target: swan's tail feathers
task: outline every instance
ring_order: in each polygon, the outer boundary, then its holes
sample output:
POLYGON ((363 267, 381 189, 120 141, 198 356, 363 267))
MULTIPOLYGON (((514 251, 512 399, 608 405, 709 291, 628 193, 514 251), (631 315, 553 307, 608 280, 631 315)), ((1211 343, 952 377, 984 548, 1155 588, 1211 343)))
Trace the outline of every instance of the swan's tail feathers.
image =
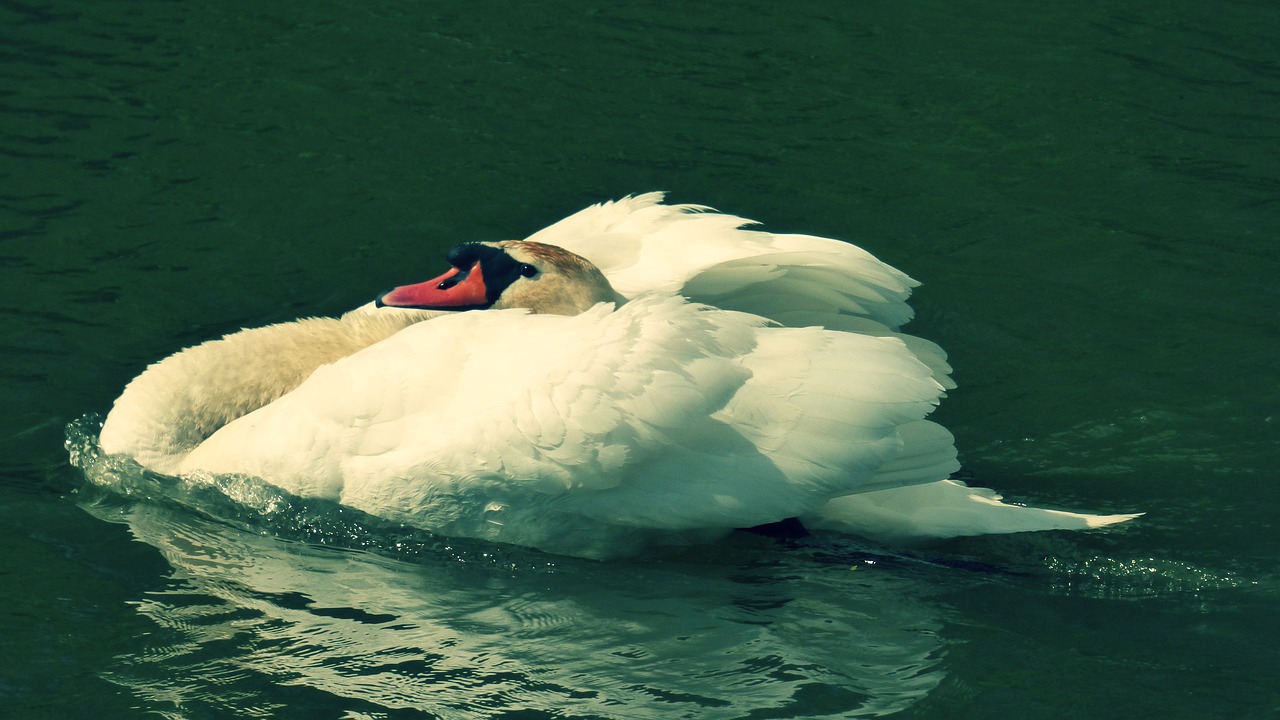
POLYGON ((833 499, 802 520, 807 527, 845 532, 883 541, 902 541, 936 539, 975 535, 1051 530, 1083 530, 1103 527, 1132 520, 1143 513, 1098 515, 1012 505, 1001 502, 1001 496, 989 489, 970 487, 950 479, 936 482, 851 495, 833 499))

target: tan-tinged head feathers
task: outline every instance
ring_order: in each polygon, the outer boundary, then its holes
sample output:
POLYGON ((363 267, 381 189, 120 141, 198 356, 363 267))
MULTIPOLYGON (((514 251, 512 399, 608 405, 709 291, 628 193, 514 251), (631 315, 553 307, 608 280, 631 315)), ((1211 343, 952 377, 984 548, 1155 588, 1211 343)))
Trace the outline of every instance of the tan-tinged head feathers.
POLYGON ((626 299, 617 293, 599 268, 580 256, 560 247, 536 242, 518 240, 486 243, 504 251, 518 262, 530 264, 538 271, 531 276, 519 278, 506 288, 492 306, 496 309, 509 308, 526 308, 535 313, 544 314, 577 315, 602 302, 624 303, 626 299))

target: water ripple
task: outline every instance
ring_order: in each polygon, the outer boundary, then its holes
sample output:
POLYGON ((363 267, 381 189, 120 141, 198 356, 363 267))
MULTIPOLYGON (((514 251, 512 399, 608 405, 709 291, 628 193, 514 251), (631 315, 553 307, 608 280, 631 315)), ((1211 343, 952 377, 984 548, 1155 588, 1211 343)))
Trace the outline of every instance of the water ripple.
POLYGON ((281 706, 261 703, 262 688, 272 687, 271 698, 289 697, 289 715, 345 708, 348 718, 412 708, 445 718, 482 718, 513 709, 563 717, 737 718, 748 716, 871 717, 907 708, 941 682, 943 650, 936 608, 888 574, 850 573, 846 567, 744 547, 728 563, 717 559, 606 563, 552 557, 530 550, 451 541, 396 527, 329 503, 303 501, 249 478, 169 478, 146 472, 126 459, 103 457, 95 446, 97 418, 84 418, 70 427, 67 447, 90 483, 82 492, 84 507, 101 518, 126 524, 138 539, 158 548, 173 568, 169 586, 139 599, 136 610, 161 630, 145 650, 120 657, 106 675, 156 709, 176 708, 181 717, 274 716, 281 706))

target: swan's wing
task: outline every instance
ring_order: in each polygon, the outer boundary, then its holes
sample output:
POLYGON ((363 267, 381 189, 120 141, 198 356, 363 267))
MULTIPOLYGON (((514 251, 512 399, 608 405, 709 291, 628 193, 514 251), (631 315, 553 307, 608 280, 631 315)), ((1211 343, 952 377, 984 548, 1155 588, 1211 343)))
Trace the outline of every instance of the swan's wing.
POLYGON ((414 508, 436 496, 472 493, 479 487, 509 486, 521 493, 561 494, 570 490, 598 490, 623 482, 626 469, 662 452, 670 439, 691 433, 729 400, 750 375, 738 359, 752 347, 757 318, 715 322, 726 315, 704 310, 675 297, 630 303, 617 313, 607 304, 575 317, 529 315, 521 311, 483 311, 443 317, 408 328, 389 339, 320 369, 291 394, 222 428, 187 458, 182 470, 259 475, 295 492, 390 508, 414 508))
POLYGON ((942 389, 900 341, 821 330, 766 327, 762 318, 692 305, 678 298, 646 297, 614 310, 604 305, 576 317, 532 316, 516 311, 486 311, 447 316, 413 326, 374 346, 318 370, 293 393, 221 429, 189 456, 182 470, 255 474, 296 493, 329 497, 379 515, 452 534, 475 536, 582 554, 607 554, 574 544, 584 527, 674 531, 744 527, 812 510, 831 497, 875 486, 875 470, 900 452, 899 425, 918 420, 931 409, 942 389))
POLYGON ((918 282, 855 245, 827 238, 743 229, 756 223, 695 205, 664 205, 662 193, 649 193, 591 206, 531 236, 527 239, 562 246, 599 266, 621 294, 632 297, 651 292, 679 294, 699 303, 758 315, 790 327, 818 326, 847 332, 901 339, 934 373, 934 377, 947 388, 954 388, 944 350, 930 341, 896 332, 914 316, 906 300, 918 282))
POLYGON ((591 206, 531 236, 527 239, 561 246, 599 265, 619 292, 630 298, 648 292, 682 294, 695 301, 760 315, 790 326, 820 325, 834 328, 837 315, 862 321, 858 326, 880 334, 895 330, 913 316, 906 300, 916 281, 855 245, 826 238, 743 229, 755 222, 692 205, 664 205, 662 193, 649 193, 591 206))
POLYGON ((667 438, 666 449, 626 483, 593 496, 574 496, 574 506, 624 523, 680 529, 711 526, 746 527, 807 513, 832 497, 886 487, 938 481, 956 468, 955 451, 945 430, 946 442, 934 443, 913 460, 906 460, 894 470, 894 462, 918 432, 912 429, 933 409, 943 390, 928 367, 916 359, 901 341, 809 328, 759 327, 754 345, 741 361, 751 375, 713 417, 719 428, 732 430, 732 437, 718 438, 706 426, 667 438))

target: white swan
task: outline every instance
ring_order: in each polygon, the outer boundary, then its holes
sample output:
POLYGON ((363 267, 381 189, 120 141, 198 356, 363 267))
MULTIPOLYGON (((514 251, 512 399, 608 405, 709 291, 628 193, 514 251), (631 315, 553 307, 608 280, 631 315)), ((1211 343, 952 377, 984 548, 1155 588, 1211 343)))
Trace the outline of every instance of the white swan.
POLYGON ((743 230, 746 221, 693 206, 669 206, 653 193, 590 207, 522 241, 465 244, 449 253, 450 271, 428 282, 402 287, 339 318, 315 318, 244 331, 175 354, 149 368, 126 388, 103 425, 100 446, 164 474, 237 473, 257 476, 298 495, 319 496, 446 535, 477 537, 594 558, 630 553, 649 544, 712 540, 736 529, 800 516, 806 525, 892 539, 1103 526, 1134 515, 1097 516, 1001 504, 994 492, 945 479, 958 467, 950 433, 925 418, 950 384, 944 353, 933 343, 896 332, 912 315, 905 301, 915 281, 855 246, 828 239, 743 230))

